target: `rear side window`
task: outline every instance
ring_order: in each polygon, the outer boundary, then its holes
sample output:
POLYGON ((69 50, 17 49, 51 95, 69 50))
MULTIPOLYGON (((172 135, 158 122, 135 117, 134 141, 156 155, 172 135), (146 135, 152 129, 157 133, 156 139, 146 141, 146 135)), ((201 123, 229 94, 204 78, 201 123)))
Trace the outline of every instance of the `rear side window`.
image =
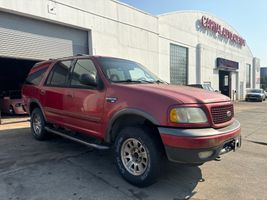
POLYGON ((72 61, 70 60, 68 61, 63 61, 56 63, 53 67, 53 68, 50 73, 46 82, 46 85, 51 86, 57 86, 62 87, 60 86, 65 86, 68 80, 69 73, 71 66, 72 61))
POLYGON ((43 77, 45 72, 47 71, 48 67, 44 67, 46 68, 43 68, 29 75, 26 79, 25 84, 35 85, 39 85, 43 77))

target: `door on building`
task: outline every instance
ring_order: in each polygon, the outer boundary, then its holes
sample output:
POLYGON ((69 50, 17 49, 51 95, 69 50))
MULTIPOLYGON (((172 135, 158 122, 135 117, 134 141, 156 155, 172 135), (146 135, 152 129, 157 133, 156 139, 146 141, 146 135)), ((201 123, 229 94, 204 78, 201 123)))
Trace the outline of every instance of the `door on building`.
POLYGON ((219 89, 223 95, 225 95, 231 98, 231 76, 230 71, 224 71, 220 70, 219 73, 219 89))
POLYGON ((86 54, 90 53, 89 47, 91 47, 90 31, 78 29, 71 27, 65 26, 23 16, 16 15, 0 11, 0 99, 9 94, 15 90, 17 94, 26 78, 29 71, 35 63, 44 60, 51 58, 56 58, 80 54, 86 54))

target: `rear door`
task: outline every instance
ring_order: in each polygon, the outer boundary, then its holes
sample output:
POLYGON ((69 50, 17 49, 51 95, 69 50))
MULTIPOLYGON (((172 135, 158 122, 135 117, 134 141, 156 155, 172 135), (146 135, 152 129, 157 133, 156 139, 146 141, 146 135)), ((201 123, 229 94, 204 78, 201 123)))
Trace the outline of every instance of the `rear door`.
POLYGON ((48 76, 47 80, 44 84, 43 88, 40 89, 41 103, 43 105, 43 109, 45 113, 46 117, 49 122, 61 125, 65 124, 64 123, 64 110, 63 101, 68 89, 67 86, 71 68, 72 60, 68 60, 64 61, 60 61, 54 64, 54 65, 48 76))
POLYGON ((82 74, 90 74, 98 80, 98 73, 96 68, 92 60, 88 58, 79 59, 75 62, 74 67, 71 74, 69 84, 69 89, 65 95, 64 104, 64 112, 66 116, 65 125, 66 126, 77 131, 93 135, 97 137, 101 137, 102 127, 101 122, 102 124, 104 105, 105 93, 105 89, 97 89, 97 87, 90 86, 82 84, 79 79, 82 74))

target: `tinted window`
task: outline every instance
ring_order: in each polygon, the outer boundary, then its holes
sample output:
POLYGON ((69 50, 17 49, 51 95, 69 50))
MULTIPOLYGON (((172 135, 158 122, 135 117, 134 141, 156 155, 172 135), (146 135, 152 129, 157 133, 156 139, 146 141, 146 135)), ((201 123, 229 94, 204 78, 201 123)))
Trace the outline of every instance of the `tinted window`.
POLYGON ((252 90, 248 90, 248 92, 253 93, 263 93, 263 90, 259 89, 250 89, 252 90))
POLYGON ((84 84, 80 83, 79 79, 82 74, 91 74, 96 80, 97 78, 97 71, 93 63, 90 59, 78 59, 76 63, 72 74, 71 81, 71 86, 78 87, 89 87, 86 85, 82 85, 84 84))
POLYGON ((47 70, 48 67, 44 67, 46 68, 43 68, 29 75, 26 79, 25 83, 28 84, 35 85, 39 85, 42 79, 44 74, 47 70))
POLYGON ((63 61, 55 64, 48 77, 46 84, 52 86, 65 86, 67 82, 68 78, 68 76, 71 66, 71 61, 63 61))

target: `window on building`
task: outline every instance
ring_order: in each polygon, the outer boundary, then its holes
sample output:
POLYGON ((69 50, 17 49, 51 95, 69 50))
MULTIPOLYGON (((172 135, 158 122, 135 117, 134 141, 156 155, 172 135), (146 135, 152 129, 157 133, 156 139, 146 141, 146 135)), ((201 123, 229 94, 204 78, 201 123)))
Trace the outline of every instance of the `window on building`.
POLYGON ((246 64, 246 88, 251 88, 251 65, 250 64, 246 64))
POLYGON ((182 85, 186 85, 188 81, 187 82, 188 74, 188 48, 183 47, 178 45, 172 44, 170 44, 170 82, 171 84, 182 85))

